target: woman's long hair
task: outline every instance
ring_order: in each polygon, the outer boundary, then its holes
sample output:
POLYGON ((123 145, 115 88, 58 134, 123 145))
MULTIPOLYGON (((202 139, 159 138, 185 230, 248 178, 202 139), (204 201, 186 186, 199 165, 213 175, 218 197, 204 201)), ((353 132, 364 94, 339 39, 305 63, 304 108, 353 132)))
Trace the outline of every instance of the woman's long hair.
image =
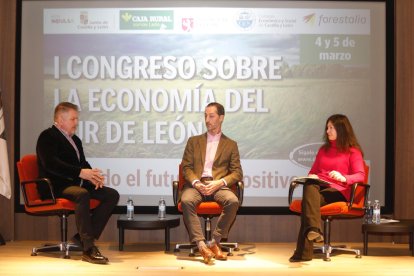
POLYGON ((340 152, 348 152, 351 147, 356 148, 363 154, 362 148, 359 144, 355 135, 351 124, 349 120, 345 115, 339 114, 335 114, 330 116, 327 120, 325 125, 325 129, 323 138, 324 142, 323 148, 328 149, 331 145, 328 138, 327 132, 327 128, 328 122, 332 123, 337 133, 336 146, 340 152))

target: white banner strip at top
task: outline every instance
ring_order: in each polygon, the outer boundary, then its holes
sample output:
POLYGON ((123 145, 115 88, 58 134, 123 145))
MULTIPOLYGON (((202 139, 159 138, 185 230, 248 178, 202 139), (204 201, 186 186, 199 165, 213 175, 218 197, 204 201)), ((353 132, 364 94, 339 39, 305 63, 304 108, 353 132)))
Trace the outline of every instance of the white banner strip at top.
POLYGON ((347 34, 370 35, 370 9, 314 9, 236 8, 144 8, 140 9, 134 8, 97 8, 95 9, 44 9, 44 34, 103 34, 107 33, 116 34, 132 33, 149 34, 287 34, 347 34))

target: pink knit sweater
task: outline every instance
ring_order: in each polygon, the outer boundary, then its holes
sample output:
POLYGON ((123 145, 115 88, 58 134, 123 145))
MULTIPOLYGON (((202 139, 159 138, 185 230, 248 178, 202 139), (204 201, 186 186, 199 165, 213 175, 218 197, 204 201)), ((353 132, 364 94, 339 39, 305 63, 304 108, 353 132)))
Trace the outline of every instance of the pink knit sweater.
POLYGON ((308 174, 317 174, 319 178, 332 183, 331 187, 336 189, 341 192, 348 201, 350 200, 351 188, 352 183, 363 182, 365 178, 364 161, 361 152, 355 148, 350 148, 349 152, 338 152, 335 141, 331 141, 331 147, 328 149, 320 148, 318 152, 314 164, 308 174), (340 172, 346 179, 346 182, 341 182, 333 179, 328 175, 333 170, 340 172))

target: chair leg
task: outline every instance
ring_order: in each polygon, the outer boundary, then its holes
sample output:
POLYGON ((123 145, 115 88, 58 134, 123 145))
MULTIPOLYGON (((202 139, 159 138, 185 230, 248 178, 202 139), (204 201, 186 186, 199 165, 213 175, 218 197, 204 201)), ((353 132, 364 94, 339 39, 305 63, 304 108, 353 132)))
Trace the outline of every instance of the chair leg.
POLYGON ((63 245, 64 243, 64 248, 65 254, 64 258, 68 259, 69 257, 70 259, 69 252, 69 248, 67 245, 67 216, 68 215, 64 214, 60 217, 61 223, 61 238, 63 245))
POLYGON ((4 239, 2 235, 0 233, 0 245, 5 245, 6 244, 4 239))
POLYGON ((331 222, 330 218, 329 217, 324 219, 324 245, 321 247, 315 247, 314 250, 319 250, 325 255, 324 257, 324 261, 331 261, 330 255, 334 250, 338 251, 351 252, 356 254, 356 258, 361 258, 360 250, 356 249, 346 248, 346 246, 344 245, 335 246, 335 247, 331 246, 330 240, 331 226, 330 222, 331 222))
POLYGON ((65 259, 69 259, 70 257, 69 252, 70 250, 75 251, 76 249, 79 250, 79 247, 73 244, 69 244, 67 241, 67 214, 64 214, 60 216, 59 215, 61 227, 60 230, 61 242, 57 244, 45 244, 44 246, 31 248, 33 249, 32 250, 31 256, 37 256, 38 251, 39 252, 57 252, 55 251, 63 252, 65 253, 64 257, 65 259))
POLYGON ((58 243, 60 244, 45 244, 45 245, 40 247, 36 247, 32 248, 32 251, 31 256, 37 256, 37 253, 40 252, 50 252, 61 251, 61 252, 65 251, 65 245, 62 243, 58 243))
POLYGON ((204 218, 205 222, 205 237, 207 241, 210 241, 212 237, 211 236, 211 219, 210 217, 206 217, 204 218))
POLYGON ((222 242, 220 243, 222 251, 228 252, 227 256, 233 256, 233 251, 239 251, 238 243, 234 242, 235 243, 224 242, 222 242))
POLYGON ((198 252, 198 248, 196 244, 192 243, 186 243, 182 244, 176 244, 174 251, 175 252, 180 252, 181 249, 189 249, 190 251, 189 255, 190 257, 194 257, 196 252, 198 252))

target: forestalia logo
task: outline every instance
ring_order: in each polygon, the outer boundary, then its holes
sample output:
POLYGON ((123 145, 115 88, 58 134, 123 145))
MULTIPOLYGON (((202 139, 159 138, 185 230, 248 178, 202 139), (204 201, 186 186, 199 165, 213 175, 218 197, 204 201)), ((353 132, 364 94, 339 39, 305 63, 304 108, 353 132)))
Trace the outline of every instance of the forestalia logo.
POLYGON ((307 15, 303 17, 303 21, 308 24, 313 25, 314 25, 315 21, 315 13, 313 13, 308 15, 307 15))

